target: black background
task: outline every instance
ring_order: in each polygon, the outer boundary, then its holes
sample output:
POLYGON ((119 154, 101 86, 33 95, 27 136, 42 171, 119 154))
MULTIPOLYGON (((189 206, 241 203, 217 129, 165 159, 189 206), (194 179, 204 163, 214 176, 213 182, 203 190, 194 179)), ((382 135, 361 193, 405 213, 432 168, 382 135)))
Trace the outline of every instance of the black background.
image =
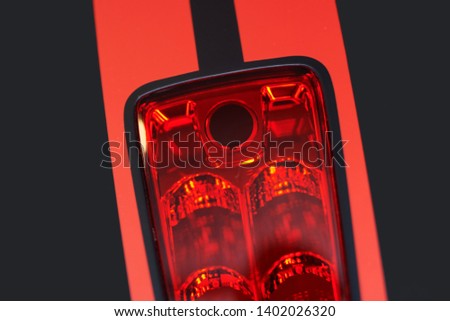
MULTIPOLYGON (((1 84, 0 231, 0 299, 7 300, 112 300, 125 300, 129 297, 111 172, 100 168, 100 145, 107 140, 91 1, 31 1, 27 3, 11 1, 0 5, 1 55, 1 84)), ((389 298, 396 300, 450 299, 450 233, 448 145, 449 73, 449 22, 445 2, 432 1, 363 1, 351 0, 338 3, 371 184, 385 270, 389 298)))

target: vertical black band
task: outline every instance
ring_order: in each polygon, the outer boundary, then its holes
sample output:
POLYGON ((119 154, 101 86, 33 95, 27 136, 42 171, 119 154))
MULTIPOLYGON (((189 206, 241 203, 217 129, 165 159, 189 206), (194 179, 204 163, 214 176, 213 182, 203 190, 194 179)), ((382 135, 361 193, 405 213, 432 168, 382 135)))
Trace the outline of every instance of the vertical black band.
POLYGON ((242 65, 243 61, 242 51, 236 15, 233 0, 222 0, 218 1, 206 0, 190 0, 198 60, 200 70, 210 72, 229 70, 242 65))

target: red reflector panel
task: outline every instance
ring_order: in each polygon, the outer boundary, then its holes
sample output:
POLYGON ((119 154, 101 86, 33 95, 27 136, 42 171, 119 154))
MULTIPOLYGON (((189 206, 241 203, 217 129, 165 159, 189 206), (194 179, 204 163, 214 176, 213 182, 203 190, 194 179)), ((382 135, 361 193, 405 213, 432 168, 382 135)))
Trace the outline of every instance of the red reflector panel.
POLYGON ((326 166, 329 153, 324 134, 328 129, 321 84, 315 74, 307 67, 289 66, 252 70, 191 81, 153 91, 141 98, 137 106, 137 118, 143 155, 146 162, 145 173, 156 233, 166 288, 170 299, 187 300, 332 300, 349 298, 339 220, 336 191, 332 168, 326 166))

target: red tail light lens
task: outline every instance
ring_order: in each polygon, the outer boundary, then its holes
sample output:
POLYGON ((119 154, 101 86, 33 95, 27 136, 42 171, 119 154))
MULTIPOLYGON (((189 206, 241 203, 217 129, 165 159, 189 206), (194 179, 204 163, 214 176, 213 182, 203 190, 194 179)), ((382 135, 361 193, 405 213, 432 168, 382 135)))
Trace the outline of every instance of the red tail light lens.
POLYGON ((325 165, 329 156, 325 133, 328 128, 321 83, 313 71, 306 67, 287 66, 252 70, 200 79, 159 89, 142 97, 137 106, 137 118, 143 156, 147 164, 145 171, 152 216, 160 253, 165 285, 170 299, 193 300, 210 299, 253 300, 257 299, 278 300, 332 300, 348 298, 345 264, 333 170, 325 165))

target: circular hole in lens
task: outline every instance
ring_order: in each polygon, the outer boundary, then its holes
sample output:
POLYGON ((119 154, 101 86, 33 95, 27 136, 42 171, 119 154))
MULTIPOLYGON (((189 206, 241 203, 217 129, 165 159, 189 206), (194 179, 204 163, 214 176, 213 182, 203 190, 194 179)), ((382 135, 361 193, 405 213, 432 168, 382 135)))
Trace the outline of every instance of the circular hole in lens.
POLYGON ((213 139, 222 145, 231 148, 237 147, 244 142, 249 139, 253 131, 254 123, 253 117, 245 107, 235 102, 230 102, 219 107, 211 114, 209 121, 209 131, 213 139))

